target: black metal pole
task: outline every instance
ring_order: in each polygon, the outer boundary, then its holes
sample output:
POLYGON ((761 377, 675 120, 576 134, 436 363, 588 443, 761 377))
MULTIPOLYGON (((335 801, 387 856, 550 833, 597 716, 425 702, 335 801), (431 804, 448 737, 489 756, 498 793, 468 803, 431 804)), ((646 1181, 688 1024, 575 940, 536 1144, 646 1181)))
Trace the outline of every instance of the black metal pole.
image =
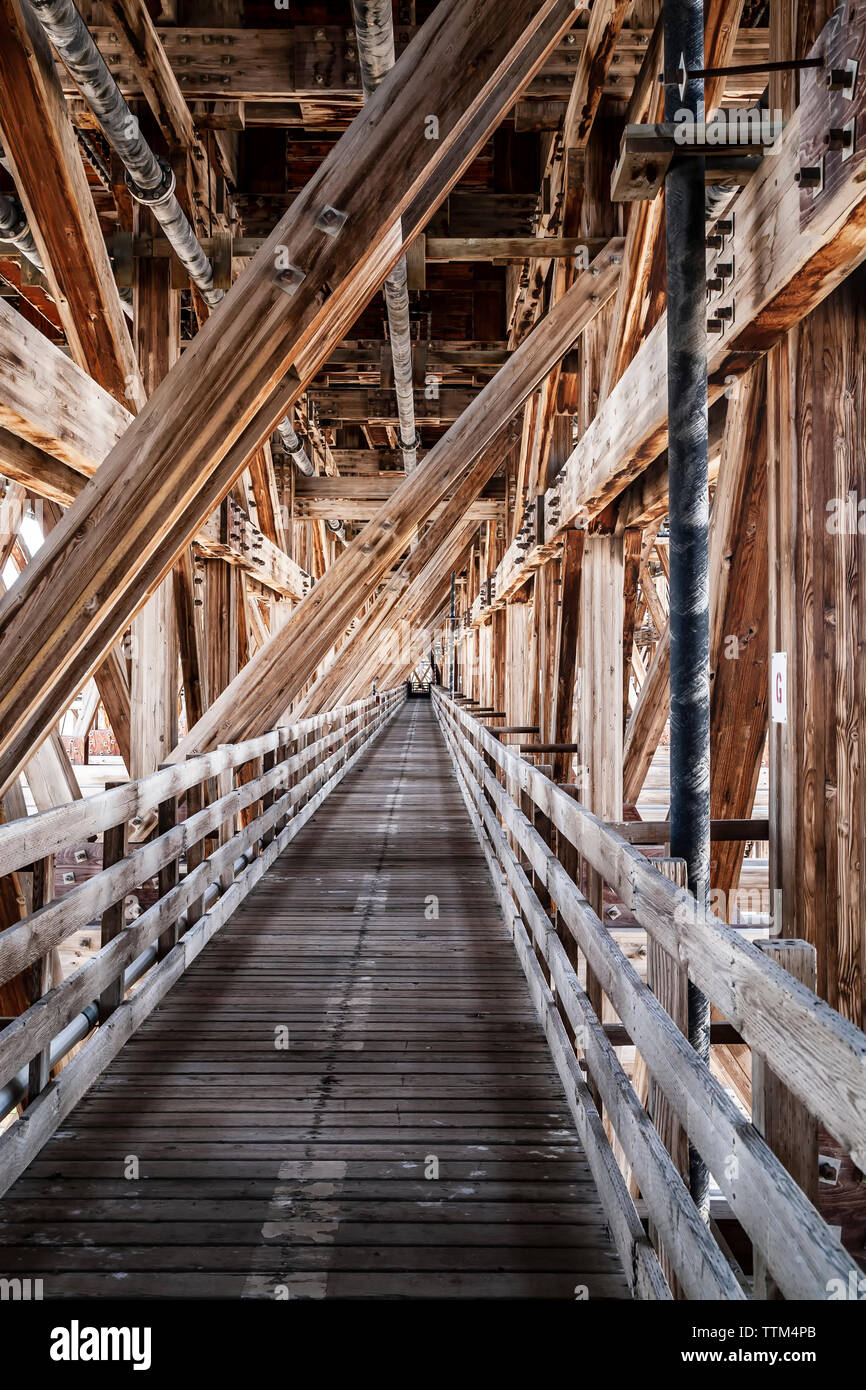
MULTIPOLYGON (((709 531, 705 210, 705 162, 702 157, 673 159, 666 180, 667 318, 669 420, 670 603, 671 855, 686 860, 689 886, 700 908, 706 906, 709 882, 710 837, 709 576, 709 531)), ((664 72, 703 70, 704 0, 664 0, 664 72)), ((665 88, 665 121, 673 121, 684 108, 697 123, 705 120, 703 80, 690 79, 682 97, 676 84, 665 88)), ((709 1063, 709 1001, 688 982, 689 1040, 701 1057, 709 1063)), ((709 1174, 699 1154, 689 1146, 690 1192, 706 1217, 709 1210, 709 1174)))
POLYGON ((456 572, 452 571, 451 579, 450 600, 449 643, 449 693, 452 699, 455 692, 455 668, 456 664, 455 655, 456 641, 456 572))

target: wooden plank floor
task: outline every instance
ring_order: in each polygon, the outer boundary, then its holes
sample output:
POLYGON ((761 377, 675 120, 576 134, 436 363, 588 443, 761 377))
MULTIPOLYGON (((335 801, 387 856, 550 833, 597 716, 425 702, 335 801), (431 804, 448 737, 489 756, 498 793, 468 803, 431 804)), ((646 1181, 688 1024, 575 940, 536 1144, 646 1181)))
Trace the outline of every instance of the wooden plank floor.
POLYGON ((2 1275, 42 1277, 45 1296, 473 1297, 528 1296, 574 1298, 579 1284, 595 1299, 629 1295, 584 1158, 429 703, 411 701, 126 1047, 3 1202, 2 1275))

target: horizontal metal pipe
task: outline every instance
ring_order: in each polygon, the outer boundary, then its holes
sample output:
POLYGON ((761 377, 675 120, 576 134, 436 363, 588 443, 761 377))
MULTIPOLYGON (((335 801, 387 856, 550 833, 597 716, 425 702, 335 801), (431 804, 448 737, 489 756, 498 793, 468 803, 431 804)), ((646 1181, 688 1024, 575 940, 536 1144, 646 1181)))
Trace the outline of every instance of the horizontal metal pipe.
POLYGON ((178 258, 210 307, 214 307, 224 298, 224 291, 214 288, 212 268, 175 195, 175 177, 167 162, 156 156, 142 134, 138 121, 128 106, 72 0, 30 0, 35 14, 97 119, 105 136, 126 166, 128 188, 135 199, 148 207, 163 229, 178 258))
MULTIPOLYGON (((53 1068, 71 1049, 85 1038, 97 1026, 99 1014, 98 1001, 94 1000, 72 1019, 55 1037, 49 1045, 49 1066, 53 1068)), ((0 1089, 0 1121, 23 1100, 27 1093, 30 1069, 26 1066, 0 1089)), ((149 947, 136 958, 124 972, 123 983, 124 992, 132 987, 157 960, 157 949, 155 945, 149 947)))

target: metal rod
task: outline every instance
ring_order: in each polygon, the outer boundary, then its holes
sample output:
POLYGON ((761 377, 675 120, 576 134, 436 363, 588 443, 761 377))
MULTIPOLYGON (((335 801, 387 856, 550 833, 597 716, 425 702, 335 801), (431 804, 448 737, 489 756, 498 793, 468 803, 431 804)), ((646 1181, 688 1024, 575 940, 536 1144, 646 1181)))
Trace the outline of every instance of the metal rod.
POLYGON ((25 212, 18 199, 11 195, 0 194, 0 236, 15 245, 21 254, 35 266, 39 271, 44 273, 44 267, 29 226, 25 212))
MULTIPOLYGON (((705 159, 673 157, 666 180, 667 319, 670 529, 670 656, 671 794, 670 835, 671 855, 686 860, 688 884, 700 910, 707 905, 710 853, 709 518, 705 224, 705 159)), ((670 72, 679 63, 688 71, 703 71, 704 0, 663 0, 664 66, 670 72)), ((709 1065, 709 1000, 688 981, 688 1038, 701 1058, 709 1065)), ((665 89, 665 120, 674 121, 678 110, 687 109, 696 123, 704 118, 704 81, 695 77, 686 83, 683 94, 670 86, 665 89)), ((705 1218, 709 1211, 709 1175, 701 1156, 689 1145, 689 1177, 692 1196, 705 1218)))
MULTIPOLYGON (((385 281, 383 289, 386 305, 398 411, 400 439, 406 473, 410 473, 417 466, 417 451, 420 445, 415 419, 408 281, 406 258, 402 256, 385 281)), ((363 91, 366 100, 374 93, 395 62, 395 52, 392 5, 391 0, 353 0, 353 12, 357 39, 363 91)))
MULTIPOLYGON (((702 80, 710 78, 768 73, 782 71, 796 71, 824 67, 824 59, 820 57, 795 60, 784 60, 753 64, 744 64, 716 67, 689 69, 685 71, 686 80, 702 80)), ((669 84, 679 86, 683 76, 683 70, 679 68, 676 78, 667 80, 669 84)), ((660 74, 658 79, 661 84, 666 82, 664 74, 660 74)))
MULTIPOLYGON (((96 1027, 99 1017, 98 1001, 94 1000, 71 1019, 52 1040, 49 1046, 49 1067, 53 1068, 71 1049, 85 1038, 96 1027)), ((0 1121, 27 1096, 29 1070, 26 1065, 0 1089, 0 1121)), ((123 973, 123 992, 132 987, 157 960, 156 946, 152 945, 139 955, 123 973)))
POLYGON ((175 195, 175 176, 167 162, 156 156, 143 136, 138 121, 127 104, 72 0, 31 0, 34 12, 98 121, 105 136, 126 166, 129 191, 136 200, 147 206, 164 231, 178 258, 210 307, 214 307, 224 298, 224 291, 214 288, 212 268, 175 195))
POLYGON ((456 572, 452 570, 450 590, 449 644, 449 693, 453 699, 455 691, 455 640, 456 618, 456 572))

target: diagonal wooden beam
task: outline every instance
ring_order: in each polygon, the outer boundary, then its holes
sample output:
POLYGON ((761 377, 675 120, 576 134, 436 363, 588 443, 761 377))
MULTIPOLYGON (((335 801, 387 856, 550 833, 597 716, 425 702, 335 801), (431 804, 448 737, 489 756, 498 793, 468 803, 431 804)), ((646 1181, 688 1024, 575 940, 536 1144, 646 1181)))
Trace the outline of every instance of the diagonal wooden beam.
MULTIPOLYGON (((359 684, 350 679, 386 623, 401 620, 414 612, 424 593, 433 566, 437 566, 444 555, 453 567, 455 547, 462 550, 466 544, 462 538, 465 516, 469 505, 499 468, 513 447, 519 432, 519 424, 511 421, 474 464, 446 504, 442 513, 431 525, 395 572, 388 579, 381 594, 377 595, 339 651, 332 666, 308 691, 294 714, 300 719, 342 702, 342 694, 351 685, 359 684)), ((477 525, 473 520, 469 531, 473 533, 477 525)))
POLYGON ((616 240, 592 263, 597 274, 583 276, 533 331, 462 416, 426 456, 423 467, 410 476, 331 567, 281 630, 257 655, 175 751, 176 758, 265 729, 295 697, 357 611, 362 598, 378 582, 440 500, 463 480, 477 456, 514 414, 615 292, 621 242, 616 240))
POLYGON ((8 781, 173 562, 370 297, 476 151, 577 14, 568 0, 513 0, 505 10, 492 0, 443 0, 290 209, 69 512, 0 611, 0 786, 8 781), (427 139, 426 109, 437 115, 439 140, 427 139))
POLYGON ((25 0, 0 0, 0 125, 4 145, 73 357, 114 397, 134 410, 144 404, 144 392, 120 299, 49 42, 25 0))

